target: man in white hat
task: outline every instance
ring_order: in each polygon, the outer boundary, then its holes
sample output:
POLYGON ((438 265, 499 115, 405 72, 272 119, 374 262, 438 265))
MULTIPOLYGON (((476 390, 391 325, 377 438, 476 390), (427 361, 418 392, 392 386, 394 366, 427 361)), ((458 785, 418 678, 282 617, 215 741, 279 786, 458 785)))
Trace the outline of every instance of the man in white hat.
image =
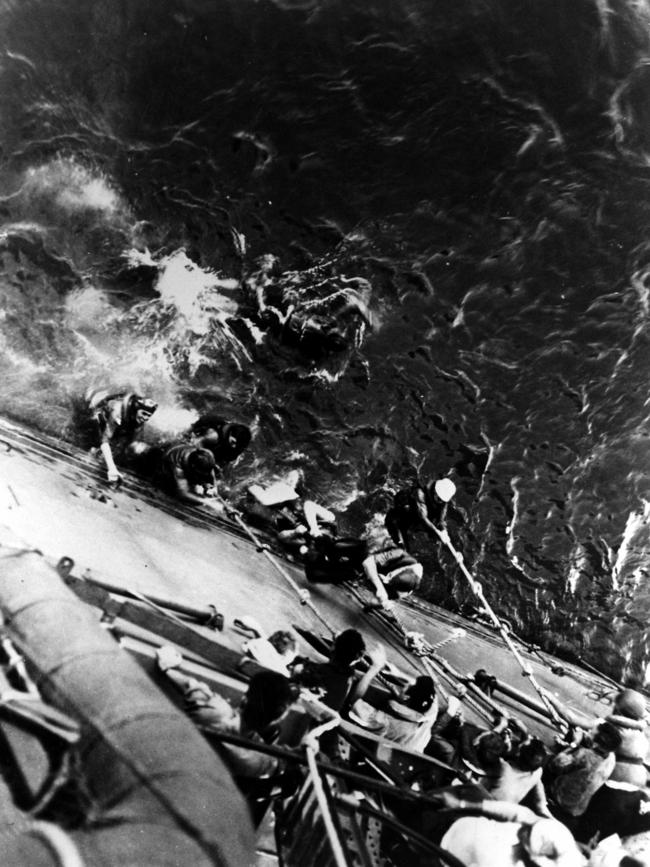
POLYGON ((441 478, 426 485, 417 484, 410 488, 398 491, 394 497, 393 505, 386 514, 385 525, 395 543, 409 551, 409 531, 422 530, 437 538, 436 529, 443 529, 447 504, 455 494, 457 488, 450 478, 441 478))

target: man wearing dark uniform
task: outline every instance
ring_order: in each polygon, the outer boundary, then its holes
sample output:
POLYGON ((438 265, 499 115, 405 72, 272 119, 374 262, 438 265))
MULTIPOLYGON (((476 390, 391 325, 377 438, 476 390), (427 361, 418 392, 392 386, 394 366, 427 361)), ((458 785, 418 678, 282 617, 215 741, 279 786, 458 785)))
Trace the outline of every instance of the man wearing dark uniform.
POLYGON ((409 549, 409 531, 422 530, 436 537, 435 529, 437 525, 439 530, 444 523, 447 503, 454 496, 456 489, 454 483, 446 477, 424 486, 418 484, 411 488, 398 491, 395 495, 393 505, 388 511, 385 518, 385 526, 396 545, 409 549))
POLYGON ((251 433, 250 428, 242 424, 225 420, 216 414, 212 413, 200 417, 191 427, 191 433, 201 447, 211 451, 218 466, 222 468, 228 463, 235 461, 249 444, 251 440, 251 433))

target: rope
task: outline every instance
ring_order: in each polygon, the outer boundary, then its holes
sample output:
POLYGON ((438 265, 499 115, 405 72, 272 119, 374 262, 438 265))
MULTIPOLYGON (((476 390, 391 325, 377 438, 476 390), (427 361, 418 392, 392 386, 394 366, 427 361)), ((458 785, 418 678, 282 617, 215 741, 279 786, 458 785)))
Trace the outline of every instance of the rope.
POLYGON ((308 590, 299 586, 270 551, 268 545, 264 544, 243 519, 239 511, 220 497, 220 501, 224 507, 227 515, 236 521, 236 522, 256 546, 257 550, 262 553, 283 578, 298 597, 301 604, 307 606, 324 627, 328 630, 329 634, 334 637, 336 632, 311 601, 310 594, 308 590))
POLYGON ((421 634, 407 631, 398 617, 391 611, 397 626, 405 641, 405 645, 411 653, 420 659, 425 671, 436 678, 443 677, 450 683, 458 699, 473 709, 476 714, 491 724, 493 712, 507 716, 503 708, 487 696, 474 685, 468 677, 461 674, 443 657, 436 652, 440 648, 460 638, 466 634, 463 629, 455 629, 450 635, 433 645, 426 641, 421 634))
POLYGON ((449 535, 446 530, 440 530, 434 526, 435 533, 450 551, 468 582, 470 589, 479 600, 485 612, 499 632, 509 650, 511 651, 521 668, 523 676, 527 677, 541 699, 552 721, 560 728, 565 728, 564 723, 549 700, 544 690, 537 682, 530 667, 521 656, 518 650, 512 641, 505 626, 488 603, 481 586, 474 578, 465 566, 463 555, 452 545, 449 535))
MULTIPOLYGON (((455 693, 455 697, 469 706, 480 717, 492 724, 492 710, 506 716, 502 708, 492 706, 488 700, 482 704, 478 699, 478 695, 472 692, 471 685, 468 690, 468 678, 459 673, 442 657, 436 654, 437 649, 460 638, 464 630, 456 630, 435 645, 429 644, 421 634, 408 630, 392 607, 389 615, 394 622, 393 626, 401 636, 408 651, 419 659, 425 672, 434 676, 434 680, 441 676, 446 678, 455 693), (432 661, 440 668, 433 670, 432 661), (485 703, 489 706, 491 710, 486 710, 485 703)), ((443 688, 438 684, 444 698, 448 701, 448 696, 443 688)), ((480 697, 481 701, 488 698, 481 692, 480 697)))

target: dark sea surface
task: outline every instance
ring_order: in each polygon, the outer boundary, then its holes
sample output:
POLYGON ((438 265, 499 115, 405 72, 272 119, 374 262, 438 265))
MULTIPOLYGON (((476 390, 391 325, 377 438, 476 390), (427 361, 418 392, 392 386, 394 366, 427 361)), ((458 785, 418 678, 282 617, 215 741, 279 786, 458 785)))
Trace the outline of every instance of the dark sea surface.
MULTIPOLYGON (((342 529, 356 534, 383 512, 400 484, 450 473, 459 490, 448 520, 452 538, 491 602, 518 633, 559 654, 581 657, 618 678, 644 683, 650 658, 648 561, 650 501, 650 4, 636 0, 391 0, 285 0, 5 0, 0 5, 0 276, 1 411, 72 441, 71 406, 88 385, 129 383, 161 401, 150 436, 172 436, 207 408, 254 425, 253 448, 228 474, 234 498, 253 480, 265 482, 302 469, 307 491, 339 512, 342 529), (255 306, 262 262, 272 262, 267 285, 302 317, 314 313, 329 339, 301 341, 255 306), (336 306, 354 288, 370 308, 372 326, 336 306)), ((470 598, 450 552, 421 536, 415 546, 426 567, 427 598, 467 612, 470 598)))

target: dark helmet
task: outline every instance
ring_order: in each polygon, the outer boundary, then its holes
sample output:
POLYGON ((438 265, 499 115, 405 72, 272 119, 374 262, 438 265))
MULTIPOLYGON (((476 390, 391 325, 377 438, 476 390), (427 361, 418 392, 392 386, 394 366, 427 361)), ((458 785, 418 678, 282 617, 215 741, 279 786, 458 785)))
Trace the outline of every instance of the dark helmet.
POLYGON ((213 454, 208 449, 200 448, 196 448, 188 454, 186 467, 189 474, 196 478, 203 479, 212 479, 213 473, 216 465, 213 454))
POLYGON ((250 428, 245 425, 238 423, 229 423, 224 427, 223 432, 224 438, 226 442, 232 437, 236 444, 230 449, 233 455, 239 455, 249 444, 252 437, 250 428))
POLYGON ((337 635, 334 641, 331 656, 333 662, 343 665, 351 665, 359 659, 364 653, 366 648, 364 640, 361 634, 356 629, 350 628, 337 635))
POLYGON ((407 698, 407 702, 410 708, 423 713, 431 707, 436 691, 433 679, 430 676, 424 675, 416 678, 415 682, 406 690, 407 698))
POLYGON ((543 766, 548 755, 545 745, 541 739, 537 738, 533 738, 520 745, 517 755, 517 760, 521 769, 528 771, 534 771, 543 766))
POLYGON ((152 399, 135 394, 131 401, 131 406, 133 413, 140 412, 149 417, 156 411, 158 404, 152 399))
POLYGON ((635 690, 627 688, 619 692, 614 701, 613 709, 615 713, 629 718, 635 720, 643 720, 646 715, 647 711, 645 700, 642 694, 635 690))
POLYGON ((594 743, 598 743, 603 750, 610 752, 616 751, 621 746, 622 738, 620 731, 615 725, 608 721, 604 721, 598 725, 593 736, 594 743))
POLYGON ((242 713, 246 726, 261 733, 265 728, 279 719, 296 699, 298 690, 287 677, 272 671, 264 671, 254 674, 250 680, 242 713))

